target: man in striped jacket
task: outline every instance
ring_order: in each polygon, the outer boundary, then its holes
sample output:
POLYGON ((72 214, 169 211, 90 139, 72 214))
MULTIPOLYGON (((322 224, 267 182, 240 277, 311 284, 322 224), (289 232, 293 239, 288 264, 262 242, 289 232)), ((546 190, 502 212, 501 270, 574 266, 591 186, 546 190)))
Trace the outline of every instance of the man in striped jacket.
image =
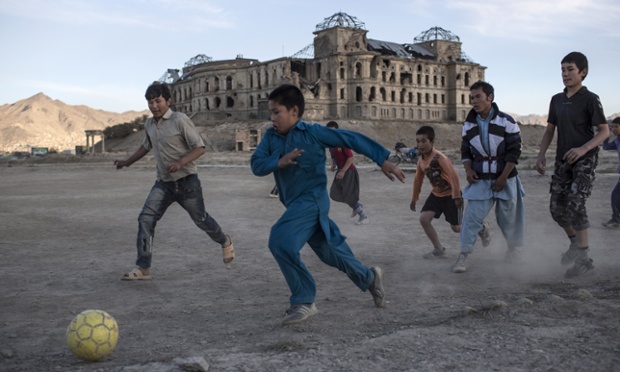
POLYGON ((461 159, 465 169, 468 183, 463 192, 463 198, 468 201, 464 214, 460 238, 461 252, 453 268, 454 273, 466 272, 468 255, 473 252, 477 237, 487 215, 494 205, 497 223, 507 243, 507 260, 513 260, 517 254, 517 247, 523 246, 524 228, 524 211, 523 200, 524 192, 516 168, 521 153, 522 143, 519 128, 512 117, 500 111, 494 101, 494 88, 489 83, 478 81, 469 88, 473 107, 463 124, 461 148, 461 159))

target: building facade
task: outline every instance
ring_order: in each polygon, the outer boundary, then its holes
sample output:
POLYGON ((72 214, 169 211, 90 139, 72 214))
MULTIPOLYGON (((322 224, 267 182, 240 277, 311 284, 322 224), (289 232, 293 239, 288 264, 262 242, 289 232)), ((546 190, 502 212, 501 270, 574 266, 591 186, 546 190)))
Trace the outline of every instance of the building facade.
POLYGON ((305 118, 309 120, 395 120, 437 122, 462 122, 470 109, 469 86, 484 77, 486 67, 474 62, 462 51, 459 37, 439 27, 432 28, 418 35, 411 44, 405 44, 369 39, 363 23, 344 13, 336 13, 316 26, 313 43, 295 55, 263 62, 239 56, 232 60, 214 61, 202 54, 187 62, 180 75, 178 70, 170 70, 159 80, 171 84, 174 108, 189 115, 194 121, 268 119, 267 98, 271 90, 283 83, 291 83, 301 88, 306 100, 305 118))

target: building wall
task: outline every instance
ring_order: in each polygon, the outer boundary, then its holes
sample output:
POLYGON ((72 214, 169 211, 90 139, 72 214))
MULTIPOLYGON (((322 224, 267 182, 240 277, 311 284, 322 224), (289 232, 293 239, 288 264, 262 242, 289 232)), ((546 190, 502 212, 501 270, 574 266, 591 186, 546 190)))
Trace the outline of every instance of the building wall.
POLYGON ((304 93, 306 100, 304 118, 310 120, 345 119, 374 120, 399 120, 429 122, 461 122, 471 107, 469 103, 469 85, 478 80, 484 80, 485 67, 478 64, 461 60, 461 42, 438 40, 418 44, 435 54, 434 58, 405 58, 394 55, 385 55, 368 49, 366 38, 367 31, 355 28, 335 27, 315 32, 314 47, 315 59, 303 59, 286 57, 264 62, 240 58, 227 61, 209 62, 184 68, 182 78, 172 84, 173 100, 176 109, 186 113, 196 121, 222 120, 267 119, 266 99, 269 93, 280 84, 289 83, 299 86, 304 93))

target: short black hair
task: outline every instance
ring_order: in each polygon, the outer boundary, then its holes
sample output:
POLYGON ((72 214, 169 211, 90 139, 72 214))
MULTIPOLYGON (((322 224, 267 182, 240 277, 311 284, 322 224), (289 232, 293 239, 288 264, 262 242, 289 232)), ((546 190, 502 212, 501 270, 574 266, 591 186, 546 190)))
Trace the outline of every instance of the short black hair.
POLYGON ((435 138, 435 133, 434 129, 430 126, 422 126, 416 131, 416 135, 426 135, 426 136, 429 140, 429 141, 433 142, 435 138))
POLYGON ((494 87, 490 84, 488 82, 482 81, 477 81, 470 87, 470 91, 477 89, 482 88, 483 92, 488 96, 493 95, 493 99, 495 98, 494 95, 494 87))
POLYGON ((577 52, 571 52, 562 59, 561 64, 568 63, 574 63, 580 72, 585 70, 585 74, 582 80, 585 80, 588 72, 588 62, 587 58, 583 53, 577 52))
POLYGON ((146 91, 145 96, 146 100, 151 100, 161 96, 167 101, 171 98, 170 90, 167 84, 156 82, 148 87, 146 91))
POLYGON ((612 123, 619 124, 620 124, 620 116, 617 117, 612 120, 612 123))
POLYGON ((329 121, 326 125, 326 127, 333 128, 337 128, 335 129, 339 128, 338 123, 334 121, 329 121))
POLYGON ((276 103, 285 106, 289 110, 296 106, 298 107, 299 117, 301 118, 304 112, 305 105, 305 101, 303 95, 301 91, 297 86, 290 84, 284 84, 279 86, 270 93, 268 97, 268 100, 276 102, 276 103))

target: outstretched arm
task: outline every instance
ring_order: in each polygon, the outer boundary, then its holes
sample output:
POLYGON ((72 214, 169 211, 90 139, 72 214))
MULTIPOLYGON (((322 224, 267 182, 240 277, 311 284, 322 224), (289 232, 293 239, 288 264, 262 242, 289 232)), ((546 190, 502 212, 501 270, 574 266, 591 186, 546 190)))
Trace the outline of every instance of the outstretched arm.
POLYGON ((142 145, 127 159, 125 160, 118 160, 114 161, 114 165, 116 166, 116 169, 121 169, 124 167, 128 167, 145 156, 148 152, 142 145))
POLYGON ((391 162, 387 160, 385 160, 381 166, 381 169, 386 176, 392 181, 394 181, 396 177, 399 180, 403 183, 405 182, 405 176, 401 169, 397 166, 391 162))

